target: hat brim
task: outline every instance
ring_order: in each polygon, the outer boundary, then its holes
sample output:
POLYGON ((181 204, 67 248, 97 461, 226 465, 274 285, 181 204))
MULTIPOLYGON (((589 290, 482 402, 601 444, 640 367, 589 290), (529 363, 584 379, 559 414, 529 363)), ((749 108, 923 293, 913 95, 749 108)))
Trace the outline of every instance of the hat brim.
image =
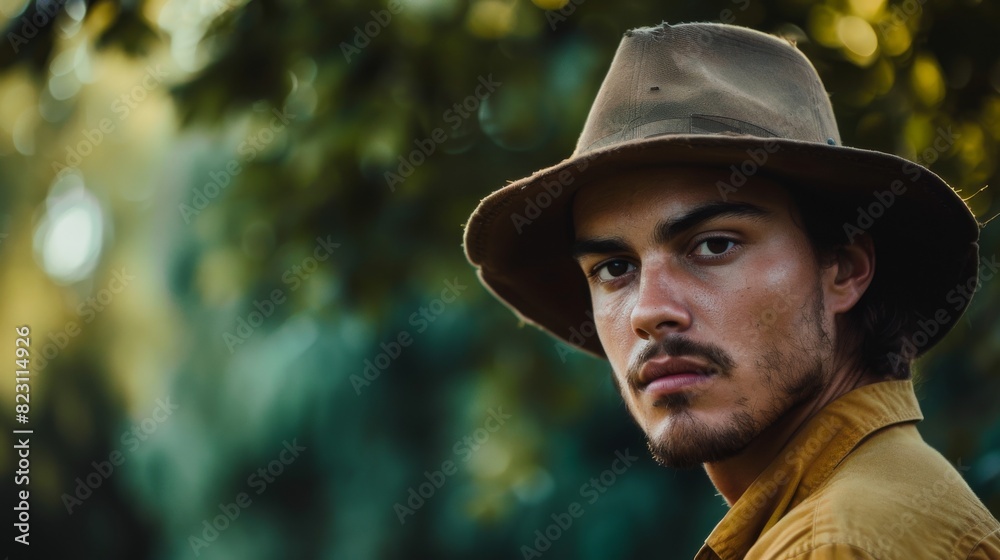
POLYGON ((936 174, 913 162, 882 152, 793 140, 739 135, 673 135, 634 140, 573 157, 499 189, 482 200, 467 223, 464 241, 467 258, 477 269, 482 283, 524 321, 601 358, 605 356, 593 324, 589 288, 582 272, 569 254, 573 236, 571 214, 573 196, 581 187, 621 171, 641 167, 712 167, 754 175, 759 172, 794 189, 804 189, 848 209, 860 208, 872 217, 871 223, 851 215, 846 223, 871 233, 876 245, 876 273, 871 286, 914 312, 910 333, 925 332, 912 341, 918 356, 931 347, 955 325, 971 299, 960 294, 972 293, 978 274, 978 241, 980 226, 964 201, 936 174), (877 192, 891 191, 894 185, 899 193, 887 207, 875 196, 877 192), (928 327, 927 320, 935 321, 936 328, 928 327))

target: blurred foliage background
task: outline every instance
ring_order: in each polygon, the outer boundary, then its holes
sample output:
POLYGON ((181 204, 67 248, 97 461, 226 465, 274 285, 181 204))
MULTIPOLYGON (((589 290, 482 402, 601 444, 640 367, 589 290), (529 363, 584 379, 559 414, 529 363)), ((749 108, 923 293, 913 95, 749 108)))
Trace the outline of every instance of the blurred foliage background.
MULTIPOLYGON (((996 179, 1000 130, 1000 7, 991 0, 693 0, 677 2, 522 0, 287 1, 265 0, 0 0, 0 313, 12 356, 16 325, 30 325, 32 334, 31 552, 38 557, 133 558, 517 558, 576 500, 585 512, 541 554, 546 558, 691 558, 726 509, 702 472, 656 468, 611 383, 607 366, 523 327, 479 286, 460 249, 462 225, 478 200, 497 187, 568 156, 623 31, 665 21, 726 21, 792 37, 817 67, 832 97, 845 143, 919 159, 968 197, 996 179), (640 458, 590 503, 584 487, 626 449, 640 458), (924 156, 942 127, 958 134, 955 144, 939 157, 924 156), (473 97, 481 79, 500 83, 485 99, 473 97), (510 415, 501 426, 488 420, 492 412, 510 415)), ((994 514, 1000 514, 1000 280, 985 280, 970 309, 947 340, 919 363, 924 436, 957 465, 994 514)), ((986 189, 969 201, 982 222, 1000 211, 994 189, 986 189)), ((1 384, 4 429, 15 429, 13 379, 1 384)), ((984 229, 981 255, 996 259, 1000 225, 984 229)), ((14 471, 15 451, 7 444, 0 449, 5 474, 14 471)))

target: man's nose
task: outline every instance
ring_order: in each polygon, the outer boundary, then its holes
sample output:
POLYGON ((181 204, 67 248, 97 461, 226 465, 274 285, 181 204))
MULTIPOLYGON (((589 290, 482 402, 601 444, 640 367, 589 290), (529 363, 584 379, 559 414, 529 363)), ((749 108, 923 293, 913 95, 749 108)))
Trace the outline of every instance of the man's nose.
POLYGON ((668 263, 644 265, 640 271, 639 295, 631 312, 631 325, 636 335, 645 340, 661 340, 670 334, 684 331, 690 328, 692 317, 682 295, 683 283, 678 277, 677 271, 672 271, 668 263))

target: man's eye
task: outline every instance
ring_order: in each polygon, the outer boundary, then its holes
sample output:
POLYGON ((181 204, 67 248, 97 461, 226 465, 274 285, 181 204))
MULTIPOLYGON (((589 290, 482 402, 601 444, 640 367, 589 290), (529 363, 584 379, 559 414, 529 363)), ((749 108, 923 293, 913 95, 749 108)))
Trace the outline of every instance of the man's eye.
POLYGON ((635 270, 635 266, 627 261, 621 260, 614 260, 604 264, 595 269, 595 274, 600 281, 606 282, 611 281, 623 275, 635 270))
POLYGON ((694 256, 718 256, 726 253, 736 246, 736 242, 730 239, 720 237, 707 239, 698 244, 693 252, 694 256))

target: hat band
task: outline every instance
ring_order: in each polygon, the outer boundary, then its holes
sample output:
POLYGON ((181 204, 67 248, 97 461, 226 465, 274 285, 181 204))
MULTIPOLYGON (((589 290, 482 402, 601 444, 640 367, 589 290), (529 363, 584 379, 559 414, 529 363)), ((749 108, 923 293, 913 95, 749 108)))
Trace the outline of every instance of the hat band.
POLYGON ((688 117, 665 119, 642 124, 636 127, 613 133, 600 138, 586 147, 582 152, 587 152, 636 139, 675 134, 731 134, 748 135, 769 138, 779 136, 763 127, 742 120, 721 116, 696 114, 688 117))

